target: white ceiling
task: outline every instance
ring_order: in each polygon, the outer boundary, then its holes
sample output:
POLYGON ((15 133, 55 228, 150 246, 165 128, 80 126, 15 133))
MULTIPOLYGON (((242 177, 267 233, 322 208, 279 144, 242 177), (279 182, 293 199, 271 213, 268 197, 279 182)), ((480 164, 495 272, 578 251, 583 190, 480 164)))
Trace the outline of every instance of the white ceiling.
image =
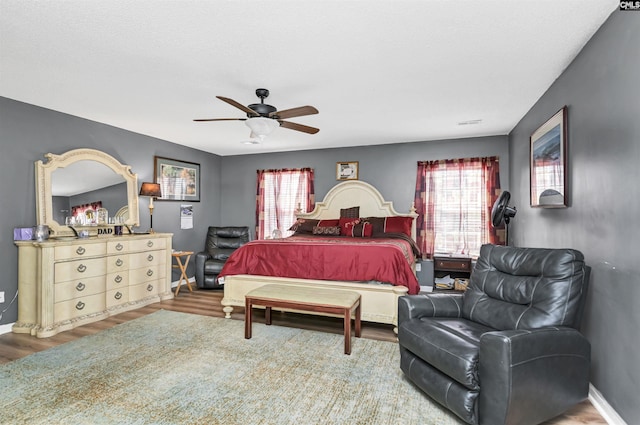
POLYGON ((0 95, 217 154, 226 155, 394 143, 507 134, 555 80, 617 6, 618 0, 368 0, 364 1, 206 0, 64 0, 0 0, 0 95), (304 105, 314 105, 321 113, 289 120, 321 129, 315 136, 279 127, 260 145, 241 144, 249 139, 249 129, 240 121, 195 123, 192 118, 247 117, 243 112, 215 98, 216 94, 229 97, 243 104, 258 103, 254 89, 265 86, 272 93, 266 101, 281 110, 304 105), (477 125, 458 125, 468 120, 483 120, 477 125))

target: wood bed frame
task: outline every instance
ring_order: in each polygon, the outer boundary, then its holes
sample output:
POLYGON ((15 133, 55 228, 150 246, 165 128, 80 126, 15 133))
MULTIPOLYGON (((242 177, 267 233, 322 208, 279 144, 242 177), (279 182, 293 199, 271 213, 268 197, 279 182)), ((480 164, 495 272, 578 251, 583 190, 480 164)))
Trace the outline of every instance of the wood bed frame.
MULTIPOLYGON (((245 295, 249 292, 266 284, 292 285, 298 287, 317 287, 338 289, 358 292, 361 296, 361 317, 363 321, 397 325, 397 298, 408 293, 408 287, 379 284, 371 284, 343 281, 318 280, 249 275, 233 275, 224 277, 224 296, 222 300, 223 309, 226 318, 230 318, 234 306, 245 307, 245 295)), ((416 228, 415 219, 418 215, 412 205, 409 213, 401 214, 394 209, 392 202, 385 200, 376 188, 366 182, 354 180, 340 183, 330 189, 322 202, 317 202, 314 209, 311 213, 298 214, 299 218, 318 219, 337 219, 340 215, 340 209, 360 206, 360 217, 377 217, 406 216, 415 218, 412 225, 412 239, 416 238, 416 228)), ((412 267, 415 274, 415 263, 412 267)))

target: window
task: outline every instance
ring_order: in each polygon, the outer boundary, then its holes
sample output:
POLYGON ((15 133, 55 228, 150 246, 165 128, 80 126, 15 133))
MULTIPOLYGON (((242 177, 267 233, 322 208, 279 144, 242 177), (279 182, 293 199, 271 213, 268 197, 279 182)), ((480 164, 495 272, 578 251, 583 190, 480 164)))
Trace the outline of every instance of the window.
POLYGON ((498 243, 497 233, 490 223, 491 209, 500 192, 499 177, 499 161, 497 157, 473 158, 418 162, 415 205, 419 215, 417 221, 418 243, 424 258, 431 258, 434 253, 455 254, 477 256, 481 245, 485 243, 498 243))
POLYGON ((258 170, 257 184, 256 223, 256 234, 258 239, 272 238, 274 230, 279 230, 283 238, 289 236, 293 233, 288 230, 296 220, 296 213, 298 209, 305 212, 311 211, 314 206, 314 171, 308 167, 301 169, 258 170))

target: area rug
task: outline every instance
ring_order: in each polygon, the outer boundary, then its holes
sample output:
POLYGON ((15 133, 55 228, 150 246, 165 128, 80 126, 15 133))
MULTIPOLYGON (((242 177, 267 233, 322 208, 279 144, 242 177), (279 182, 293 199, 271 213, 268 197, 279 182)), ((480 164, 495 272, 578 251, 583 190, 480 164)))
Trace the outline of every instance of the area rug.
POLYGON ((436 403, 427 398, 403 376, 399 368, 398 344, 361 338, 353 339, 351 356, 343 354, 343 335, 254 323, 252 340, 244 340, 244 322, 162 310, 92 335, 29 356, 0 367, 0 423, 5 424, 308 424, 392 424, 455 425, 462 424, 436 403))

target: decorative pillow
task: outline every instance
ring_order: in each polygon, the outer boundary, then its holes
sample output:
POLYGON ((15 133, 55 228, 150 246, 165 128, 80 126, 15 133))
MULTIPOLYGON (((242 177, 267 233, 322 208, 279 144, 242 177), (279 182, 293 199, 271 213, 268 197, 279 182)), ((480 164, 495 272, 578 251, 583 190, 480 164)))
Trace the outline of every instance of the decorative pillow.
POLYGON ((384 232, 385 222, 385 217, 367 217, 362 219, 370 223, 372 227, 372 232, 373 236, 383 236, 384 232))
POLYGON ((413 217, 405 217, 397 216, 395 217, 386 217, 385 222, 384 229, 384 233, 404 233, 411 238, 412 222, 413 224, 413 217))
POLYGON ((357 237, 372 237, 372 228, 371 224, 359 218, 358 219, 346 218, 340 218, 340 228, 341 230, 340 234, 344 236, 357 237))
POLYGON ((365 221, 361 221, 361 222, 355 225, 351 228, 351 234, 348 236, 357 237, 372 237, 372 227, 370 223, 365 221))
POLYGON ((359 212, 359 206, 355 206, 353 207, 342 209, 340 211, 340 218, 358 218, 360 217, 359 212))
POLYGON ((339 226, 341 229, 341 235, 346 236, 350 235, 351 231, 351 228, 360 222, 360 218, 340 218, 339 221, 339 226))
POLYGON ((411 237, 411 231, 413 219, 412 217, 407 217, 398 216, 394 217, 369 217, 361 219, 372 224, 373 236, 381 236, 385 233, 403 233, 410 237, 411 237))
POLYGON ((325 227, 326 226, 339 226, 339 220, 337 219, 322 220, 298 218, 294 224, 288 230, 293 231, 297 234, 313 234, 313 228, 317 226, 325 227))
POLYGON ((341 227, 339 226, 314 226, 313 229, 313 234, 315 235, 336 236, 340 236, 341 234, 341 227))

